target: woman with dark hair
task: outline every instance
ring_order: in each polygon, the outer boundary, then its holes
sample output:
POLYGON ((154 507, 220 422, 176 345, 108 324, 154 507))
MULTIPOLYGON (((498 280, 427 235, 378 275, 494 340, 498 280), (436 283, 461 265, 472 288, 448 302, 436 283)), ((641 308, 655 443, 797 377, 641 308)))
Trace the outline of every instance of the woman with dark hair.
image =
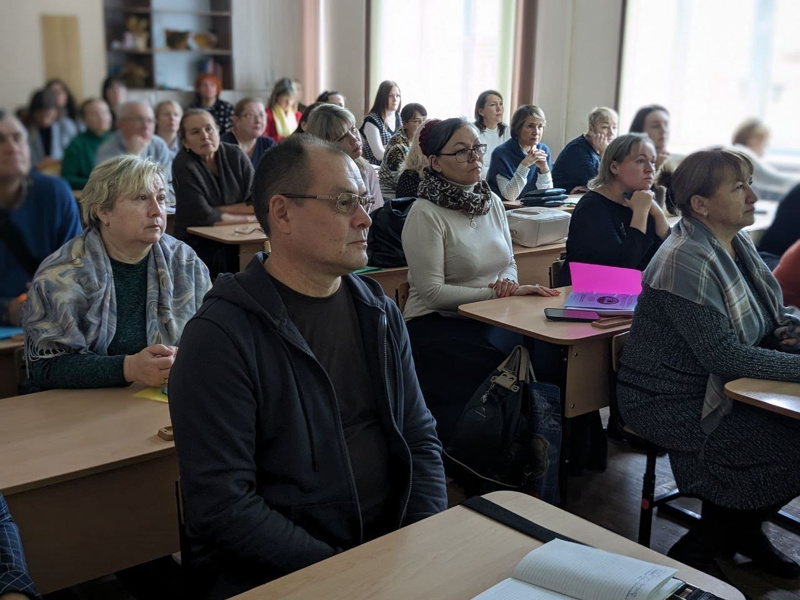
POLYGON ((40 170, 49 170, 58 165, 62 159, 66 148, 78 132, 77 124, 69 118, 59 119, 59 107, 54 93, 47 88, 34 93, 31 99, 28 112, 29 118, 29 141, 31 153, 31 161, 40 170))
POLYGON ((373 201, 371 211, 378 210, 384 203, 376 171, 362 156, 362 146, 361 139, 356 125, 355 118, 350 111, 333 104, 324 103, 316 108, 309 117, 306 129, 306 133, 330 142, 338 147, 351 157, 356 164, 369 194, 373 201))
POLYGON ((464 119, 452 117, 423 130, 420 144, 429 161, 419 186, 418 199, 410 210, 402 232, 403 247, 409 266, 409 296, 404 311, 421 388, 427 403, 436 418, 440 439, 446 444, 465 404, 480 383, 522 340, 522 336, 483 323, 457 316, 458 306, 465 303, 517 295, 558 295, 556 291, 537 285, 520 285, 507 220, 502 203, 481 177, 482 160, 485 150, 476 127, 464 119))
POLYGON ((180 133, 183 147, 173 162, 173 178, 176 200, 175 236, 189 244, 206 264, 214 277, 221 272, 236 272, 238 268, 238 252, 236 246, 226 246, 188 233, 187 228, 193 226, 212 226, 228 224, 255 223, 256 219, 249 203, 254 170, 251 162, 238 146, 221 143, 216 123, 211 114, 203 109, 193 108, 185 111, 180 124, 180 133))
POLYGON ((637 112, 630 126, 630 133, 644 133, 648 135, 653 142, 656 152, 656 167, 660 169, 669 156, 667 148, 670 132, 670 114, 666 108, 657 104, 653 104, 640 108, 637 112))
POLYGON ((127 87, 123 79, 115 75, 109 75, 103 82, 101 90, 101 97, 108 105, 112 113, 112 130, 116 128, 116 116, 119 107, 126 103, 127 99, 127 87))
POLYGON ((302 114, 294 133, 305 133, 307 125, 308 120, 312 112, 318 107, 324 104, 333 104, 339 106, 338 104, 319 101, 315 101, 315 102, 306 107, 302 114))
POLYGON ((329 91, 325 90, 316 98, 316 102, 321 103, 328 103, 337 105, 343 108, 345 107, 346 99, 342 93, 338 91, 334 90, 329 91))
POLYGON ((400 173, 398 177, 395 192, 395 198, 413 197, 417 196, 418 187, 422 177, 425 168, 428 164, 428 159, 422 150, 420 143, 420 139, 426 136, 431 127, 440 122, 440 119, 428 119, 417 130, 411 140, 409 151, 405 159, 400 167, 400 173))
POLYGON ((549 148, 541 142, 546 120, 543 110, 536 105, 523 105, 516 110, 511 120, 510 133, 511 138, 503 143, 494 150, 487 178, 491 190, 505 200, 512 201, 532 190, 552 188, 551 157, 549 148))
POLYGON ((596 177, 588 183, 590 191, 581 198, 571 217, 567 242, 566 258, 557 283, 562 286, 571 284, 570 263, 578 262, 643 270, 669 233, 669 225, 651 190, 656 175, 655 150, 652 142, 645 134, 627 134, 617 138, 606 148, 596 177))
POLYGON ((230 131, 220 136, 220 141, 229 144, 238 145, 248 157, 255 169, 264 153, 277 143, 271 138, 263 135, 266 119, 265 107, 261 101, 254 98, 247 97, 240 100, 234 107, 233 125, 230 131))
POLYGON ((265 134, 275 140, 279 141, 295 132, 302 117, 302 113, 296 110, 295 106, 297 95, 297 89, 293 81, 289 78, 282 78, 275 83, 266 108, 267 124, 265 134))
POLYGON ((627 423, 642 436, 667 450, 675 480, 682 493, 703 500, 702 517, 667 553, 670 557, 725 580, 715 560, 739 553, 752 559, 755 566, 774 575, 791 578, 800 575, 800 566, 773 546, 761 526, 783 505, 800 494, 800 421, 730 399, 723 391, 724 383, 741 377, 800 382, 800 314, 783 305, 779 285, 759 257, 748 234, 741 229, 753 224, 756 198, 749 185, 753 167, 746 156, 729 149, 699 151, 686 157, 673 173, 662 169, 658 183, 667 187, 682 216, 643 274, 643 284, 629 337, 621 361, 617 390, 619 407, 627 423))
POLYGON ((495 90, 486 90, 479 95, 476 102, 474 111, 475 125, 478 129, 481 142, 487 145, 483 169, 483 178, 487 176, 493 150, 510 138, 510 130, 507 124, 502 122, 504 111, 503 96, 495 90))
POLYGON ((404 106, 401 111, 402 126, 390 140, 387 146, 379 171, 379 179, 383 193, 394 197, 398 178, 401 173, 401 168, 409 152, 411 142, 417 130, 422 124, 427 116, 427 111, 421 104, 411 103, 404 106))
POLYGON ((77 104, 69 88, 61 79, 54 78, 45 83, 45 88, 53 92, 59 109, 59 119, 67 118, 70 119, 79 127, 80 121, 80 116, 77 104))
POLYGON ((401 107, 401 95, 399 86, 393 81, 387 80, 381 83, 376 94, 374 102, 363 122, 360 130, 364 140, 364 155, 369 164, 380 165, 384 155, 386 146, 391 138, 400 127, 401 123, 399 111, 401 107))
POLYGON ((224 134, 231 129, 234 108, 231 103, 221 100, 219 96, 222 90, 222 82, 218 76, 210 73, 201 73, 195 78, 194 87, 196 97, 195 101, 186 108, 200 108, 208 111, 214 118, 219 129, 220 134, 224 134))

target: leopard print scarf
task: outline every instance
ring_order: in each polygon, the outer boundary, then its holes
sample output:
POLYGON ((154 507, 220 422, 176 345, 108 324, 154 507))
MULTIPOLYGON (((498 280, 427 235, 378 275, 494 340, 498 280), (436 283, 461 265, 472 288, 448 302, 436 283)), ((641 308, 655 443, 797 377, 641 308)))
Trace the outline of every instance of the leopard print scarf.
POLYGON ((466 191, 452 183, 430 168, 425 167, 418 189, 418 197, 424 198, 442 207, 463 212, 471 216, 485 215, 491 210, 491 191, 487 182, 483 180, 476 184, 472 191, 466 191))

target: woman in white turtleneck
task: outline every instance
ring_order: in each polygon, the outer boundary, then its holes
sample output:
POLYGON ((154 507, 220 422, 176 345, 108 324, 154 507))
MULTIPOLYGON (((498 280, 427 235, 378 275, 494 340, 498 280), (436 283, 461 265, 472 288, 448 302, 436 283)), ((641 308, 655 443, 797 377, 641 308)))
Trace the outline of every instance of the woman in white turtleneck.
POLYGON ((401 125, 401 121, 399 113, 401 106, 401 95, 399 86, 393 81, 388 80, 382 82, 379 87, 373 104, 369 112, 366 116, 360 130, 364 138, 364 157, 370 164, 381 165, 386 145, 401 125))
POLYGON ((480 141, 488 146, 483 160, 482 177, 486 178, 489 169, 492 153, 495 148, 510 138, 510 130, 507 124, 503 123, 504 108, 503 99, 500 93, 495 90, 486 90, 479 95, 476 102, 474 114, 475 118, 475 125, 478 129, 480 141))
POLYGON ((409 268, 409 295, 404 311, 419 382, 428 406, 436 419, 440 439, 446 443, 465 404, 479 384, 522 340, 522 336, 470 319, 460 318, 457 313, 458 306, 465 303, 517 295, 558 295, 558 291, 535 285, 520 285, 507 221, 502 203, 481 177, 482 161, 486 149, 475 126, 461 117, 425 124, 419 135, 420 145, 429 162, 423 173, 418 190, 418 199, 409 211, 402 233, 403 248, 409 268))

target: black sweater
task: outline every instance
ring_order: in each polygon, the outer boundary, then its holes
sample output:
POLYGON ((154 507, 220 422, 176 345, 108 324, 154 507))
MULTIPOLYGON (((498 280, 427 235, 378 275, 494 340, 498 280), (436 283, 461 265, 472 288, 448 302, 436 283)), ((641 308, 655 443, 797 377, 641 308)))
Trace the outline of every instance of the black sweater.
POLYGON ((647 234, 629 226, 633 215, 632 210, 615 202, 596 192, 592 191, 584 195, 577 205, 571 218, 566 246, 566 261, 559 277, 558 286, 571 285, 570 262, 577 262, 644 270, 662 243, 655 230, 655 222, 652 216, 648 215, 647 226, 647 234))

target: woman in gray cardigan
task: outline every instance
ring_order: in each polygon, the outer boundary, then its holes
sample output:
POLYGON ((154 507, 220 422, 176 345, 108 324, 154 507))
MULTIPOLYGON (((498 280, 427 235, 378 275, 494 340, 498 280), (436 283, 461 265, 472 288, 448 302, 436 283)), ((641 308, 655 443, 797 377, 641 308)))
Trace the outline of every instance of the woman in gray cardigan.
POLYGON ((214 278, 217 273, 236 270, 238 263, 235 246, 228 247, 187 233, 187 227, 256 223, 252 207, 249 203, 254 172, 251 162, 238 146, 221 143, 216 123, 210 113, 202 109, 188 109, 181 118, 180 133, 183 149, 179 151, 173 162, 173 180, 176 196, 175 237, 188 243, 206 263, 214 278))
POLYGON ((716 149, 693 153, 671 174, 663 169, 660 179, 683 216, 643 273, 643 287, 624 354, 618 382, 618 406, 627 423, 641 435, 667 449, 678 489, 703 501, 702 520, 668 551, 671 557, 719 577, 716 558, 742 553, 763 571, 788 578, 800 575, 800 567, 773 546, 761 529, 763 521, 800 493, 800 422, 725 397, 723 383, 741 377, 800 382, 800 317, 796 309, 784 307, 779 285, 759 257, 748 234, 740 229, 753 223, 756 198, 750 187, 753 166, 747 157, 736 151, 716 149))

